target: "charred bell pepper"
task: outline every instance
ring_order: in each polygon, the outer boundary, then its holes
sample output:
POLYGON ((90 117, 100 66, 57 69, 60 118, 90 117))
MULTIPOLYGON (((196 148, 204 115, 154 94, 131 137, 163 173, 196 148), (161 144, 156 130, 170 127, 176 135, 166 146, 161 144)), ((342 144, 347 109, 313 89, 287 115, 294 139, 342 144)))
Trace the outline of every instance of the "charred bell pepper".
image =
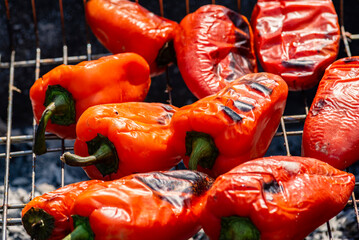
POLYGON ((301 240, 321 225, 339 213, 346 205, 355 185, 355 179, 354 175, 339 170, 321 161, 311 158, 279 156, 273 156, 247 162, 218 177, 208 192, 204 201, 205 206, 200 219, 204 230, 209 237, 213 239, 280 240, 288 239, 295 240, 301 240))
POLYGON ((180 23, 180 29, 175 37, 174 45, 176 53, 178 67, 183 78, 190 91, 198 98, 202 98, 216 93, 234 80, 248 73, 257 72, 256 57, 254 51, 253 34, 249 23, 246 17, 235 12, 223 6, 211 4, 203 6, 193 13, 187 15, 180 23))
POLYGON ((155 172, 131 175, 116 181, 109 181, 106 188, 86 191, 80 194, 72 206, 73 232, 66 239, 118 239, 137 240, 141 239, 186 240, 193 236, 201 227, 199 223, 202 210, 202 206, 203 196, 210 187, 213 180, 203 173, 185 170, 179 170, 177 171, 155 172))
POLYGON ((85 171, 91 179, 106 179, 104 180, 116 179, 133 173, 164 170, 168 170, 178 164, 181 158, 175 152, 170 143, 173 135, 173 131, 170 124, 172 116, 177 108, 170 105, 158 103, 134 102, 126 102, 128 103, 98 105, 90 108, 85 111, 79 119, 77 125, 77 137, 74 146, 74 150, 75 154, 69 153, 65 153, 61 158, 67 165, 84 167, 85 171))
POLYGON ((75 130, 77 121, 80 116, 88 107, 99 104, 123 102, 128 101, 144 101, 150 86, 149 67, 147 63, 142 57, 137 54, 131 53, 125 53, 103 57, 97 60, 82 62, 76 65, 60 65, 36 80, 30 90, 30 95, 34 116, 38 124, 35 136, 34 152, 37 154, 42 154, 46 152, 45 136, 45 131, 51 132, 62 138, 76 138, 76 132, 75 130))
POLYGON ((269 73, 255 73, 248 74, 234 81, 225 88, 216 94, 203 98, 192 104, 182 107, 173 115, 172 122, 174 133, 174 145, 179 153, 184 157, 184 164, 192 170, 196 169, 205 172, 211 176, 215 177, 226 172, 241 163, 257 157, 262 157, 266 152, 277 129, 285 107, 288 92, 288 88, 282 77, 269 73))
POLYGON ((331 64, 336 58, 339 50, 340 36, 340 28, 338 22, 338 18, 333 4, 331 0, 319 0, 315 1, 299 0, 258 0, 252 13, 251 20, 254 35, 256 52, 261 65, 265 71, 280 75, 288 84, 289 90, 296 91, 308 89, 317 85, 321 78, 327 66, 331 64))
POLYGON ((137 3, 125 0, 89 0, 86 5, 86 19, 92 31, 99 41, 112 53, 134 52, 144 57, 149 64, 151 71, 151 75, 156 75, 164 71, 167 65, 175 61, 175 55, 173 47, 173 39, 178 27, 178 23, 156 15, 146 9, 137 3))
POLYGON ((359 138, 358 134, 359 128, 359 107, 358 103, 359 99, 359 57, 351 57, 338 60, 326 69, 324 76, 320 82, 309 112, 304 124, 302 142, 302 155, 315 158, 324 161, 337 168, 342 170, 359 160, 359 138))
POLYGON ((71 207, 79 194, 86 189, 97 188, 101 188, 102 181, 96 180, 91 180, 89 181, 76 183, 65 186, 52 192, 46 193, 41 196, 36 197, 27 204, 22 211, 22 223, 26 231, 31 237, 32 239, 39 240, 52 239, 54 240, 63 238, 71 232, 70 215, 71 207))
POLYGON ((25 228, 32 238, 36 240, 61 239, 66 233, 71 235, 64 239, 136 239, 188 239, 200 229, 199 218, 203 207, 202 200, 205 193, 210 187, 213 180, 205 174, 195 171, 179 170, 175 171, 155 172, 130 175, 118 180, 110 181, 91 180, 67 186, 35 198, 26 205, 22 212, 22 221, 25 228))

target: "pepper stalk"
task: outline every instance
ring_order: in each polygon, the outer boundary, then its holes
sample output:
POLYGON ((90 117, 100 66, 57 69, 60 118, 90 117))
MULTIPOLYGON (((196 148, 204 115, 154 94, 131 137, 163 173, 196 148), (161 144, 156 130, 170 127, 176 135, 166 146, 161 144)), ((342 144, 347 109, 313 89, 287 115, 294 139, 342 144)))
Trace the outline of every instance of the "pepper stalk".
POLYGON ((41 118, 38 125, 35 135, 34 144, 33 150, 35 154, 40 155, 47 152, 45 138, 46 127, 50 118, 53 124, 63 125, 67 126, 76 123, 76 118, 75 103, 71 93, 64 88, 59 85, 49 85, 46 92, 44 105, 46 108, 42 114, 41 118))
POLYGON ((260 240, 260 233, 259 231, 252 222, 249 218, 245 217, 234 216, 231 216, 227 217, 222 217, 221 220, 221 228, 219 240, 260 240))

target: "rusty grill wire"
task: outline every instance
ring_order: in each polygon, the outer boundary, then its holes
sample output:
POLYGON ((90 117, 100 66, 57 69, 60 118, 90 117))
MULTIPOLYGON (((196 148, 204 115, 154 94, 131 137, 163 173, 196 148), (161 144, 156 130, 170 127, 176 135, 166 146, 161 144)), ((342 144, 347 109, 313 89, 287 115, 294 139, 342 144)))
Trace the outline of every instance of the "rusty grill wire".
MULTIPOLYGON (((9 203, 9 171, 12 158, 27 156, 32 161, 31 178, 32 186, 29 195, 29 202, 35 195, 35 185, 36 163, 37 156, 31 150, 11 151, 13 145, 25 143, 33 143, 34 135, 22 135, 16 136, 12 135, 12 128, 14 101, 13 91, 20 91, 14 86, 15 68, 34 67, 34 81, 40 77, 40 67, 47 65, 54 65, 76 63, 82 61, 96 59, 109 53, 97 54, 93 54, 90 39, 89 27, 85 24, 86 34, 86 55, 69 56, 68 52, 63 4, 63 0, 58 0, 61 22, 62 38, 62 57, 41 58, 41 49, 39 45, 39 37, 37 14, 35 0, 31 0, 33 21, 36 44, 34 51, 36 51, 36 55, 35 59, 25 60, 15 60, 16 51, 14 44, 14 37, 9 4, 10 0, 4 0, 7 23, 8 35, 10 51, 9 61, 3 62, 0 54, 0 70, 5 69, 9 70, 8 81, 8 97, 6 130, 6 135, 0 137, 0 145, 4 145, 5 152, 0 152, 0 161, 4 161, 5 168, 0 170, 4 171, 4 193, 0 202, 0 212, 2 215, 0 222, 2 226, 2 240, 7 239, 10 231, 8 226, 21 225, 21 216, 13 218, 9 217, 8 211, 12 209, 22 209, 26 204, 15 204, 9 203)), ((284 155, 291 156, 293 151, 298 152, 297 145, 292 146, 289 140, 293 137, 301 137, 302 129, 292 129, 290 124, 297 123, 303 124, 309 109, 310 104, 305 93, 300 96, 303 98, 303 114, 285 115, 282 117, 278 131, 275 136, 274 140, 283 141, 284 151, 280 153, 276 152, 277 155, 284 155)), ((345 30, 344 19, 344 0, 333 0, 333 2, 339 4, 339 21, 341 28, 341 40, 343 44, 346 56, 352 56, 351 50, 349 42, 353 42, 359 38, 359 34, 350 33, 345 30)), ((60 155, 65 151, 70 151, 74 148, 54 135, 46 133, 46 141, 59 140, 61 147, 48 148, 48 152, 59 152, 60 155)), ((356 223, 359 233, 359 217, 358 208, 359 200, 355 198, 354 191, 347 205, 355 211, 356 223)), ((172 99, 170 79, 168 71, 166 71, 167 86, 165 91, 168 99, 167 102, 172 103, 172 99)), ((65 185, 65 177, 64 164, 61 162, 61 186, 65 185)), ((159 10, 161 16, 165 16, 163 5, 163 0, 158 0, 159 10)), ((183 0, 186 7, 186 13, 191 12, 190 5, 190 0, 183 0)), ((333 239, 331 231, 330 222, 327 222, 328 239, 333 239)), ((241 8, 241 0, 232 0, 236 2, 237 9, 232 9, 239 12, 241 8)), ((35 130, 36 126, 35 119, 31 128, 35 130)), ((357 181, 354 188, 358 188, 359 182, 357 181)), ((216 4, 215 0, 205 4, 211 3, 216 4)), ((86 5, 86 0, 83 0, 83 4, 86 5)), ((136 2, 141 4, 141 0, 136 2)), ((217 1, 219 5, 221 1, 217 1)))

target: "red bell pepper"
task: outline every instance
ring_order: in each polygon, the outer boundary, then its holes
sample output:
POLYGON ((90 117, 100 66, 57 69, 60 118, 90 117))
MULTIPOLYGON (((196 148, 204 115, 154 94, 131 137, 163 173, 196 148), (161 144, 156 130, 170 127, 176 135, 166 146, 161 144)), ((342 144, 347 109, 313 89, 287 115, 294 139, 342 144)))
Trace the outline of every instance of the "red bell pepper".
POLYGON ((216 93, 234 80, 248 73, 257 72, 256 57, 255 57, 252 31, 249 23, 246 17, 235 12, 223 6, 213 4, 202 6, 193 13, 187 15, 180 23, 180 29, 175 37, 174 45, 176 53, 178 67, 183 78, 190 91, 198 98, 202 98, 216 93))
POLYGON ((205 174, 199 172, 184 170, 157 172, 135 174, 113 181, 101 181, 93 180, 69 185, 34 199, 23 208, 23 215, 22 219, 24 227, 32 238, 37 240, 54 239, 60 239, 65 234, 72 232, 66 239, 136 239, 187 239, 194 235, 200 228, 200 216, 203 205, 203 196, 214 181, 205 174))
POLYGON ((342 170, 359 160, 359 138, 358 134, 359 128, 359 57, 350 57, 338 60, 326 69, 325 73, 321 81, 307 117, 304 124, 302 142, 302 155, 319 159, 326 162, 335 167, 342 170))
POLYGON ((86 19, 93 32, 99 41, 112 53, 134 52, 144 57, 149 64, 151 71, 151 75, 156 75, 164 71, 167 65, 175 61, 175 53, 173 47, 173 39, 178 27, 178 23, 158 16, 147 10, 137 3, 125 0, 89 0, 86 5, 86 19))
POLYGON ((45 130, 49 132, 53 133, 62 138, 75 138, 76 134, 75 130, 77 120, 84 111, 91 106, 99 104, 124 102, 129 101, 144 101, 150 86, 149 67, 147 63, 142 57, 137 54, 131 53, 125 53, 103 57, 97 60, 82 62, 76 65, 61 65, 55 68, 40 78, 36 80, 30 90, 30 95, 34 116, 39 125, 37 129, 35 137, 34 152, 37 154, 42 154, 46 152, 45 136, 45 130))
POLYGON ((61 158, 67 165, 84 167, 85 171, 91 179, 103 179, 107 180, 116 179, 134 173, 164 170, 168 170, 178 164, 181 160, 180 156, 176 154, 171 144, 173 133, 170 123, 173 114, 176 112, 177 108, 170 105, 158 103, 134 102, 125 102, 127 103, 98 105, 90 108, 85 111, 79 119, 77 125, 77 137, 74 146, 75 154, 65 153, 61 158))
POLYGON ((339 50, 340 36, 340 28, 338 22, 338 18, 333 4, 331 0, 318 0, 314 1, 302 0, 258 0, 254 8, 251 18, 252 27, 254 32, 255 46, 258 58, 262 66, 265 71, 280 75, 287 83, 290 90, 295 91, 312 88, 317 85, 323 74, 326 67, 332 63, 336 58, 339 50))
POLYGON ((254 158, 261 157, 265 154, 276 131, 285 108, 288 91, 288 87, 282 78, 276 75, 268 73, 255 73, 248 74, 234 81, 216 94, 203 98, 192 104, 182 107, 173 115, 172 122, 174 132, 173 143, 177 150, 184 158, 184 164, 192 170, 197 169, 205 172, 211 176, 215 177, 228 171, 239 164, 254 158))
POLYGON ((103 182, 98 180, 93 180, 89 181, 81 182, 68 185, 56 190, 34 198, 28 203, 26 205, 22 211, 22 223, 26 231, 31 237, 33 239, 39 240, 52 239, 54 240, 63 238, 71 232, 70 214, 72 205, 77 197, 82 191, 91 189, 92 188, 101 188, 103 182))
POLYGON ((272 156, 247 162, 218 177, 206 195, 205 205, 201 219, 204 231, 212 240, 219 239, 284 240, 284 239, 301 240, 321 225, 339 213, 346 205, 355 185, 355 179, 354 175, 336 169, 328 164, 312 158, 277 156, 272 156))

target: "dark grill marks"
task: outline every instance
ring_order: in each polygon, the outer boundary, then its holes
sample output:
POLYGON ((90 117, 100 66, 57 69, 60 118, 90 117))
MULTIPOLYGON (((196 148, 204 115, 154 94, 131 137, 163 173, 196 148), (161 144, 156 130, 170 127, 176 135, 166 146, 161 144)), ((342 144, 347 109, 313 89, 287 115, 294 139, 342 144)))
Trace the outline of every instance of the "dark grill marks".
POLYGON ((226 114, 235 122, 239 122, 243 119, 242 118, 240 115, 230 108, 226 106, 222 105, 221 106, 222 111, 226 114))
POLYGON ((301 60, 291 59, 293 60, 283 61, 282 60, 282 65, 287 68, 295 68, 308 69, 312 69, 314 65, 314 61, 308 60, 301 60))
POLYGON ((143 183, 151 189, 153 190, 154 194, 162 200, 166 201, 173 205, 173 206, 180 207, 187 205, 193 196, 198 196, 203 194, 212 186, 213 180, 206 175, 195 172, 192 173, 188 171, 173 171, 170 173, 158 173, 139 176, 136 176, 136 179, 143 183))
POLYGON ((247 112, 251 111, 254 107, 254 106, 248 103, 243 102, 238 100, 235 100, 234 103, 233 103, 236 108, 240 110, 240 111, 247 112))
POLYGON ((169 120, 172 118, 173 114, 172 113, 168 113, 163 115, 162 115, 157 118, 157 122, 161 125, 165 125, 168 124, 169 120))
POLYGON ((247 81, 246 84, 251 88, 262 93, 267 96, 270 96, 272 92, 272 89, 269 88, 264 85, 257 82, 251 81, 247 81))
POLYGON ((282 186, 281 187, 275 179, 272 179, 271 181, 267 183, 263 183, 263 190, 268 193, 276 194, 281 192, 283 191, 282 186))

